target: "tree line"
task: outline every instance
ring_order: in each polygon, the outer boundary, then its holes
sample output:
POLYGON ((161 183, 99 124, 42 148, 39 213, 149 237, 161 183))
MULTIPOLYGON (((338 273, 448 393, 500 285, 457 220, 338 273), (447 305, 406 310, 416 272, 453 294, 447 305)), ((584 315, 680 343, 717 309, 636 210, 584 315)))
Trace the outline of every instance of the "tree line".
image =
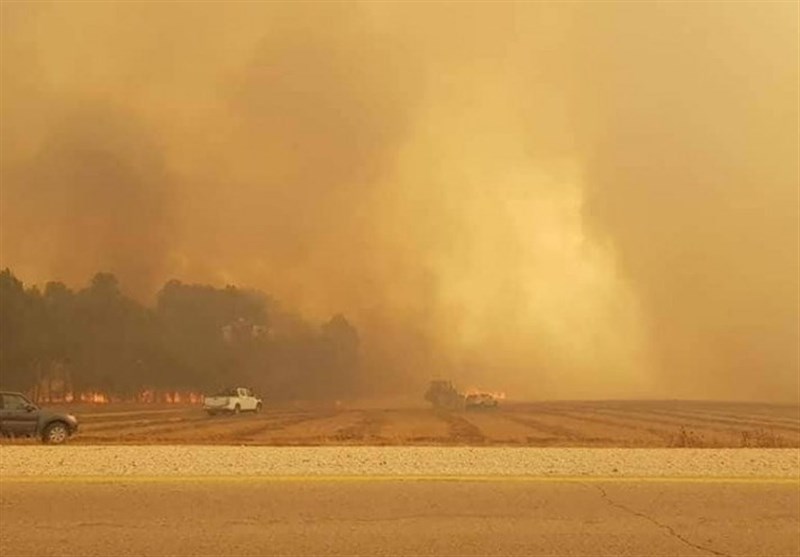
POLYGON ((132 399, 147 391, 205 392, 235 385, 249 385, 273 400, 312 399, 336 399, 356 395, 359 385, 359 337, 356 329, 343 315, 336 315, 321 325, 314 325, 261 292, 229 286, 222 288, 170 280, 158 292, 154 307, 145 306, 124 294, 115 275, 98 272, 86 287, 74 291, 61 282, 49 282, 42 288, 25 286, 8 268, 0 273, 0 387, 29 392, 54 381, 65 392, 100 392, 123 399, 132 399))

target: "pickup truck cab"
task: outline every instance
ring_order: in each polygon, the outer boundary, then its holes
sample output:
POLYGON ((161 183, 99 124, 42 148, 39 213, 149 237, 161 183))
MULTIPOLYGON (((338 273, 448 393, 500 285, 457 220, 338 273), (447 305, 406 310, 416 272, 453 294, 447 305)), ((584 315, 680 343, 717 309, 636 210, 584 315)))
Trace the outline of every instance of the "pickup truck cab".
POLYGON ((254 395, 250 388, 239 387, 226 390, 211 396, 204 397, 204 410, 210 415, 214 415, 224 413, 238 414, 241 412, 249 411, 259 413, 262 408, 262 400, 254 395))
POLYGON ((13 437, 33 436, 38 437, 45 443, 56 444, 62 443, 78 431, 78 422, 75 416, 38 407, 22 394, 17 392, 1 391, 0 396, 0 431, 4 436, 13 437))

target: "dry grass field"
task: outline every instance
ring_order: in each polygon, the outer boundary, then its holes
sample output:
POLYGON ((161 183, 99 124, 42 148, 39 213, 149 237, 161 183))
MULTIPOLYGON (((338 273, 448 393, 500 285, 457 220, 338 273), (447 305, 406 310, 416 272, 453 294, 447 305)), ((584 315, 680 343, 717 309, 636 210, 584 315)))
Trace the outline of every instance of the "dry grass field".
MULTIPOLYGON (((70 441, 75 444, 230 444, 257 445, 437 445, 574 447, 800 447, 800 410, 797 406, 745 403, 678 401, 564 401, 560 402, 508 403, 493 411, 453 412, 439 411, 420 406, 415 408, 331 407, 273 407, 259 414, 209 417, 198 407, 177 406, 87 405, 64 408, 75 413, 81 422, 80 433, 70 441)), ((21 440, 7 442, 35 442, 21 440)))

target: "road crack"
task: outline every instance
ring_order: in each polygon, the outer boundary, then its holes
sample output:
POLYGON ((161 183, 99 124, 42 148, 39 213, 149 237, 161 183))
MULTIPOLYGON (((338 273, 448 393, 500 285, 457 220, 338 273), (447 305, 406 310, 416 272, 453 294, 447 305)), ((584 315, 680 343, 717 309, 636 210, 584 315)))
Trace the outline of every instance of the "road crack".
MULTIPOLYGON (((610 506, 616 508, 634 516, 645 519, 666 532, 671 536, 688 546, 711 554, 726 557, 731 557, 727 554, 695 543, 689 540, 677 532, 669 525, 662 523, 648 515, 630 508, 611 499, 603 488, 597 484, 591 484, 591 486, 596 488, 600 494, 602 499, 610 506)), ((582 484, 588 488, 590 484, 582 484)))

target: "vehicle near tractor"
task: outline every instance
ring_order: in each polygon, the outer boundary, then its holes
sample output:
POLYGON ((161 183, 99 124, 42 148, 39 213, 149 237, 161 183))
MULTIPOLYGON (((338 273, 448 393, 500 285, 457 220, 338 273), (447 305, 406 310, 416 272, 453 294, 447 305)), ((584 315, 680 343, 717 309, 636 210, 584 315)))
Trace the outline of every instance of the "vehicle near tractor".
POLYGON ((53 444, 59 444, 63 443, 78 431, 78 420, 74 415, 55 411, 39 407, 22 394, 17 392, 1 391, 0 396, 0 432, 3 436, 12 437, 39 437, 44 443, 53 444))
POLYGON ((262 400, 254 395, 251 389, 243 387, 238 387, 226 390, 213 395, 204 397, 203 406, 204 410, 211 416, 219 414, 238 414, 242 412, 253 412, 257 413, 261 411, 263 406, 262 400))
POLYGON ((469 411, 482 410, 489 410, 498 408, 499 402, 497 398, 492 393, 469 393, 465 399, 465 410, 469 411))
POLYGON ((428 389, 423 397, 435 407, 433 408, 452 410, 458 410, 464 408, 464 395, 458 392, 451 381, 443 380, 435 380, 430 382, 428 389))

